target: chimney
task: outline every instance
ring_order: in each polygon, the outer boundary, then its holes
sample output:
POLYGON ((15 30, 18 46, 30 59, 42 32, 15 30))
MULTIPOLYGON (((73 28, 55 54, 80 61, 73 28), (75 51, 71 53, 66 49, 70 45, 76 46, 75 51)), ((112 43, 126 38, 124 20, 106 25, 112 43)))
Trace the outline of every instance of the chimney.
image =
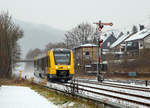
POLYGON ((145 28, 144 25, 139 25, 140 29, 140 31, 144 29, 145 28))

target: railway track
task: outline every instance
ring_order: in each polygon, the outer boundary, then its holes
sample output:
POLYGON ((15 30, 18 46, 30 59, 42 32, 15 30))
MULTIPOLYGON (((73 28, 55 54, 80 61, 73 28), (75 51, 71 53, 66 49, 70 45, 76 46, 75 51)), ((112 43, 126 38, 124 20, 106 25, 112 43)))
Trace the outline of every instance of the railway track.
POLYGON ((130 89, 139 91, 150 92, 150 88, 140 87, 127 85, 114 84, 110 83, 106 83, 102 84, 105 85, 115 87, 127 89, 130 89))
POLYGON ((133 83, 137 85, 146 85, 146 81, 147 81, 147 84, 150 85, 150 81, 146 80, 127 80, 128 81, 124 80, 113 80, 105 79, 105 81, 111 82, 115 83, 113 82, 120 83, 129 84, 133 83))
POLYGON ((77 81, 79 82, 78 85, 80 89, 80 86, 83 90, 83 87, 85 91, 89 89, 88 88, 92 89, 91 93, 94 89, 94 93, 95 93, 106 96, 118 99, 124 100, 130 102, 135 103, 149 107, 150 107, 150 95, 149 91, 150 93, 150 88, 140 87, 131 86, 127 85, 126 86, 124 85, 105 83, 97 83, 95 84, 95 82, 90 83, 91 84, 99 85, 104 86, 104 85, 107 86, 115 87, 116 89, 116 87, 119 88, 133 90, 138 92, 139 91, 145 92, 149 94, 149 95, 142 96, 144 95, 142 94, 126 93, 127 92, 112 90, 108 89, 99 87, 94 87, 90 85, 89 86, 89 82, 88 81, 84 81, 85 85, 80 83, 81 82, 83 83, 83 81, 77 81), (97 91, 100 90, 101 90, 105 92, 109 92, 105 94, 106 93, 101 93, 97 91), (118 97, 117 94, 119 94, 122 96, 120 97, 118 97), (137 98, 138 100, 132 99, 130 98, 137 98), (115 94, 114 96, 110 94, 115 93, 116 95, 115 94), (140 99, 144 101, 137 101, 140 99), (126 97, 131 97, 129 98, 124 98, 126 97), (134 87, 136 88, 133 88, 134 87))
POLYGON ((144 87, 133 86, 129 85, 119 84, 109 83, 105 82, 101 83, 95 81, 81 80, 82 81, 78 80, 78 82, 86 83, 98 85, 107 86, 112 87, 125 89, 134 90, 146 92, 150 92, 150 88, 144 87))
MULTIPOLYGON (((147 107, 150 107, 150 103, 149 102, 150 98, 149 96, 135 95, 137 94, 126 93, 113 90, 104 89, 102 88, 89 86, 75 82, 76 83, 69 82, 71 83, 64 83, 66 84, 61 83, 57 83, 57 84, 62 85, 68 88, 69 86, 69 88, 73 88, 75 89, 74 91, 82 91, 83 94, 83 91, 86 95, 87 92, 96 97, 99 97, 104 96, 108 98, 112 98, 118 100, 126 101, 126 103, 137 104, 137 106, 140 105, 147 107), (138 98, 138 100, 134 99, 130 99, 133 98, 138 98), (142 101, 138 101, 139 99, 144 100, 142 101), (120 96, 117 95, 119 94, 120 96), (76 86, 73 86, 74 85, 76 86), (131 98, 128 98, 129 97, 131 98)), ((79 92, 75 92, 77 93, 79 92)))
MULTIPOLYGON (((108 83, 103 83, 84 81, 74 80, 74 83, 73 81, 66 83, 57 83, 47 82, 46 86, 45 87, 56 90, 60 92, 71 94, 73 93, 71 91, 67 92, 66 93, 66 89, 75 89, 72 91, 76 91, 72 94, 80 96, 81 95, 85 98, 87 98, 96 101, 103 100, 106 105, 107 101, 105 101, 105 100, 112 101, 115 103, 120 104, 126 107, 142 107, 149 108, 150 106, 150 95, 144 96, 139 94, 125 93, 127 92, 112 90, 100 87, 97 86, 110 86, 114 88, 119 88, 119 87, 123 89, 130 89, 134 87, 126 86, 128 87, 122 87, 125 85, 119 85, 113 84, 115 85, 108 83), (119 103, 117 103, 118 101, 116 100, 119 100, 119 103), (96 86, 93 86, 94 85, 96 86)), ((140 87, 131 90, 136 90, 136 91, 140 90, 141 92, 149 92, 150 91, 144 88, 138 88, 140 87), (144 89, 144 91, 143 90, 141 91, 141 89, 144 89)), ((121 107, 123 106, 119 107, 117 108, 123 108, 121 107)))
POLYGON ((77 84, 77 85, 82 87, 96 89, 97 90, 101 90, 109 92, 116 93, 124 95, 132 96, 136 97, 150 100, 150 97, 148 96, 136 95, 137 94, 126 93, 121 91, 117 91, 108 89, 104 88, 106 89, 103 88, 90 86, 85 85, 81 84, 77 84))
POLYGON ((113 90, 104 89, 102 88, 89 86, 81 84, 79 84, 75 83, 79 86, 78 89, 79 90, 80 90, 88 92, 99 95, 108 97, 123 100, 121 101, 126 101, 130 103, 135 103, 139 105, 143 105, 149 107, 150 107, 150 103, 148 103, 144 101, 139 101, 132 99, 126 97, 132 97, 142 99, 148 100, 146 101, 150 100, 150 97, 146 96, 132 94, 130 93, 126 93, 113 90), (121 96, 117 96, 117 94, 121 94, 121 96), (114 95, 112 95, 113 92, 114 95))

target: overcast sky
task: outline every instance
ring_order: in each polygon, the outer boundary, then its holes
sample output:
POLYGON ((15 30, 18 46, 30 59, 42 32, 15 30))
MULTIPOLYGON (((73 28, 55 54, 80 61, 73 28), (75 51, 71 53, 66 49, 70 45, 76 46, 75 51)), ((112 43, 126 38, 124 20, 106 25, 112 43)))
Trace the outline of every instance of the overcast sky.
POLYGON ((101 20, 104 22, 113 22, 114 24, 113 28, 124 28, 134 24, 141 23, 142 23, 150 17, 150 0, 0 0, 0 10, 8 10, 9 14, 14 18, 29 22, 37 23, 42 24, 47 24, 53 27, 64 30, 68 30, 79 24, 84 21, 85 22, 87 22, 92 23, 96 21, 101 20))

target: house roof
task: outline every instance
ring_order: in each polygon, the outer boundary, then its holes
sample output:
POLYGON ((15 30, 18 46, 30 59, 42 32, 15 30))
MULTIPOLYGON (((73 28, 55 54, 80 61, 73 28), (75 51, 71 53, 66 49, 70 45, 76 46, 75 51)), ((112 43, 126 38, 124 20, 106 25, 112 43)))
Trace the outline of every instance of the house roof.
POLYGON ((74 49, 82 47, 96 47, 98 45, 87 43, 89 44, 84 44, 74 48, 74 49))
POLYGON ((118 45, 127 38, 128 38, 130 34, 126 35, 123 35, 113 43, 113 44, 109 47, 112 48, 118 45))
POLYGON ((90 43, 86 44, 80 45, 80 47, 89 47, 96 46, 98 45, 92 44, 88 44, 90 43))
POLYGON ((112 44, 117 40, 115 36, 114 35, 110 35, 102 44, 102 49, 109 49, 111 44, 112 44), (109 44, 109 45, 108 46, 108 44, 109 44))
POLYGON ((135 40, 139 40, 144 38, 148 35, 150 34, 150 31, 146 29, 144 29, 140 31, 135 34, 127 39, 126 41, 125 39, 126 42, 135 40))
POLYGON ((109 38, 109 36, 107 36, 101 35, 101 40, 102 38, 103 42, 109 38))

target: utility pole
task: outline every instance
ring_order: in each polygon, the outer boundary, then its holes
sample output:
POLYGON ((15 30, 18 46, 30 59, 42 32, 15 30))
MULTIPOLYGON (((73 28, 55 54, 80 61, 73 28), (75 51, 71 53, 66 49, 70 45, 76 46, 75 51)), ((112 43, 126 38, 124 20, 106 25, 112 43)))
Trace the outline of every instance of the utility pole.
POLYGON ((100 21, 92 24, 96 24, 98 28, 99 32, 98 45, 98 55, 97 53, 98 57, 97 70, 97 80, 101 82, 105 79, 104 78, 102 74, 101 73, 101 66, 102 58, 101 45, 103 41, 101 38, 101 34, 102 30, 103 27, 109 25, 107 26, 111 26, 114 24, 112 23, 103 23, 99 20, 100 21))

